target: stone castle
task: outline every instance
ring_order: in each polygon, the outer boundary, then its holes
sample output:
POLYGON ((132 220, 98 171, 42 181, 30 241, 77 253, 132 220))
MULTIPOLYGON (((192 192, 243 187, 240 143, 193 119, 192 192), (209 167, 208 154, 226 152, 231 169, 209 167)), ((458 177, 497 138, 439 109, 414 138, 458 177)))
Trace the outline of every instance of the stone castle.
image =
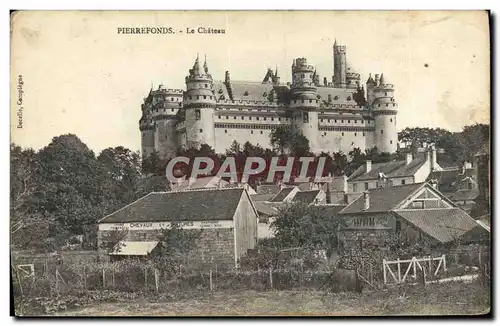
POLYGON ((231 80, 228 70, 223 81, 214 80, 209 71, 206 57, 202 67, 198 56, 185 79, 186 90, 164 88, 161 84, 156 91, 151 89, 142 106, 142 115, 140 122, 142 156, 157 151, 161 157, 173 156, 179 147, 197 147, 205 143, 220 153, 225 152, 234 140, 242 144, 247 141, 265 148, 270 148, 270 133, 278 124, 293 127, 307 137, 312 153, 342 151, 346 153, 357 147, 363 150, 377 146, 379 151, 394 153, 397 149, 396 119, 398 106, 394 99, 394 87, 383 74, 370 75, 366 83, 366 92, 360 76, 346 60, 346 47, 335 42, 333 49, 333 75, 330 82, 326 77, 322 80, 313 65, 308 64, 305 58, 294 59, 292 66, 292 82, 284 84, 280 81, 277 67, 274 71, 269 68, 262 82, 231 80))

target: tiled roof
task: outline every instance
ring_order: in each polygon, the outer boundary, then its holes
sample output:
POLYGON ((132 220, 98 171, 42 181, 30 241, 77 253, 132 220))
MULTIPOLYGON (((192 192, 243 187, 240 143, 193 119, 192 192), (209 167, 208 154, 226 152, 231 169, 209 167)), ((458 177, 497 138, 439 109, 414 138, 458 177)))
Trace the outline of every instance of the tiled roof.
POLYGON ((241 197, 245 190, 241 188, 233 189, 217 189, 151 193, 101 219, 99 223, 153 222, 180 221, 228 220, 232 220, 241 197))
POLYGON ((407 221, 430 236, 442 243, 447 243, 461 236, 478 225, 469 215, 459 208, 444 208, 442 209, 433 209, 397 210, 393 211, 407 221))
MULTIPOLYGON (((328 95, 330 95, 332 100, 331 104, 342 104, 357 105, 356 101, 355 103, 353 92, 354 94, 356 90, 344 88, 322 87, 317 87, 317 94, 321 97, 321 101, 325 101, 328 102, 328 95), (350 96, 350 100, 346 99, 350 96)), ((321 85, 323 82, 323 80, 320 80, 321 85)))
POLYGON ((281 190, 277 195, 270 200, 272 202, 281 202, 291 193, 294 188, 295 187, 288 187, 281 189, 281 190))
POLYGON ((297 192, 293 199, 293 201, 298 202, 313 203, 320 190, 310 190, 312 191, 307 191, 297 192))
POLYGON ((360 166, 349 178, 349 181, 358 181, 378 179, 379 177, 379 173, 383 173, 385 175, 389 178, 394 177, 398 177, 413 176, 422 166, 426 161, 426 155, 418 155, 408 164, 406 164, 406 160, 398 161, 394 161, 382 163, 372 163, 371 170, 367 173, 365 173, 365 165, 360 166))
POLYGON ((250 195, 251 198, 254 203, 256 202, 269 201, 276 196, 274 195, 276 194, 270 194, 264 193, 266 194, 258 194, 250 195))
POLYGON ((362 194, 339 213, 342 214, 346 214, 366 212, 387 212, 393 209, 404 200, 423 187, 426 183, 418 183, 414 184, 402 185, 383 188, 373 188, 368 190, 370 199, 370 205, 368 209, 364 211, 364 197, 362 194))

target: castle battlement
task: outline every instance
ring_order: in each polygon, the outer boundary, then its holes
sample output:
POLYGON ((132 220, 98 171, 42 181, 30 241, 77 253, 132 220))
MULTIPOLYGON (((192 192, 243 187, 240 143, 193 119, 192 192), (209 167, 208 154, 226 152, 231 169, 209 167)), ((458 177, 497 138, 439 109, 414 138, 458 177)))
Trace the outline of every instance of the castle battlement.
POLYGON ((202 144, 207 144, 217 152, 225 152, 234 140, 242 144, 248 141, 266 148, 270 147, 270 137, 274 128, 279 125, 288 126, 295 129, 307 138, 312 152, 349 152, 357 147, 363 151, 376 146, 382 152, 395 152, 397 148, 397 137, 396 120, 398 106, 394 99, 394 85, 382 74, 376 74, 374 79, 370 76, 363 86, 360 82, 361 75, 347 61, 347 46, 335 43, 333 54, 333 75, 330 81, 325 77, 320 83, 320 73, 304 58, 295 58, 291 66, 292 82, 280 82, 277 69, 266 68, 263 82, 232 80, 227 70, 222 81, 214 81, 209 72, 207 58, 202 66, 197 56, 193 66, 185 78, 186 89, 165 88, 161 84, 158 90, 151 90, 141 106, 143 114, 140 123, 143 155, 157 151, 163 156, 175 155, 177 148, 198 147, 202 144))

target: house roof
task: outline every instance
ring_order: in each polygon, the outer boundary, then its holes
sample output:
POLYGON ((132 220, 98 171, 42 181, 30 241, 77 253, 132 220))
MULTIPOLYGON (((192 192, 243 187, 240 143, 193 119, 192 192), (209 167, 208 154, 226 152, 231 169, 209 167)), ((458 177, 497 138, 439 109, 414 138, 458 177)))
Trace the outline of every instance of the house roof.
POLYGON ((274 216, 278 214, 278 210, 271 204, 262 202, 254 202, 254 205, 256 209, 260 216, 261 215, 274 216))
MULTIPOLYGON (((230 183, 216 176, 210 176, 208 177, 202 177, 194 179, 188 179, 184 180, 180 183, 174 186, 176 190, 185 189, 190 189, 211 188, 215 188, 220 186, 223 187, 229 187, 230 183)), ((235 186, 239 186, 236 183, 235 186)))
POLYGON ((478 225, 465 211, 458 208, 441 208, 439 209, 416 209, 394 210, 395 213, 425 233, 442 243, 447 243, 461 236, 478 225))
POLYGON ((453 201, 457 201, 476 200, 479 195, 479 189, 475 188, 474 189, 466 190, 459 190, 451 195, 449 199, 453 201))
POLYGON ((261 185, 257 185, 256 188, 256 192, 259 194, 278 194, 280 191, 281 190, 280 185, 272 184, 265 184, 261 185))
POLYGON ((108 215, 98 222, 101 223, 153 222, 184 221, 227 220, 232 220, 241 197, 245 191, 243 188, 232 188, 228 189, 209 189, 173 192, 161 192, 151 193, 124 207, 108 215))
POLYGON ((269 201, 277 195, 270 193, 271 194, 265 193, 263 194, 258 194, 250 195, 251 199, 255 202, 269 201))
POLYGON ((291 193, 294 188, 295 187, 288 187, 281 189, 281 190, 277 195, 270 200, 272 202, 281 202, 291 193))
POLYGON ((366 173, 365 170, 365 165, 360 166, 354 173, 350 175, 348 181, 360 181, 378 179, 380 173, 382 173, 389 178, 394 177, 398 177, 413 176, 422 166, 426 161, 426 155, 421 154, 416 157, 408 164, 406 164, 406 160, 386 162, 384 163, 372 163, 371 170, 366 173))
POLYGON ((313 203, 320 190, 310 190, 312 191, 307 191, 297 192, 293 200, 296 202, 302 202, 309 203, 313 203))
POLYGON ((123 255, 144 256, 148 255, 158 244, 158 241, 141 242, 129 241, 120 241, 118 245, 114 248, 110 255, 123 255))
POLYGON ((394 209, 404 200, 423 187, 424 187, 426 183, 416 183, 414 184, 402 185, 383 188, 373 188, 368 190, 370 201, 370 206, 366 211, 364 208, 364 196, 361 195, 341 211, 340 214, 346 214, 366 212, 387 212, 394 209))
POLYGON ((328 216, 333 217, 331 218, 337 217, 339 212, 344 208, 347 206, 345 205, 318 205, 314 206, 317 207, 320 211, 321 212, 328 216))
POLYGON ((434 180, 438 181, 438 187, 441 192, 455 192, 458 188, 458 186, 463 179, 467 177, 475 177, 475 168, 470 168, 463 170, 459 167, 454 167, 452 168, 448 168, 441 171, 434 171, 429 174, 427 181, 434 180))

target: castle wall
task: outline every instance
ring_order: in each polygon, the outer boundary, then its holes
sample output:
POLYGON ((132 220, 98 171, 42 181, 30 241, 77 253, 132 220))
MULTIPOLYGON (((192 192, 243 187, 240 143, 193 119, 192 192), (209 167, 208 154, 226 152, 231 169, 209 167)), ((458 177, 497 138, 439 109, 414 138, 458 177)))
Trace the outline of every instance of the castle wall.
POLYGON ((396 115, 380 114, 375 115, 375 142, 379 151, 392 153, 396 152, 398 139, 396 127, 396 115))
POLYGON ((202 144, 206 144, 214 148, 215 146, 214 117, 213 113, 213 109, 207 108, 201 108, 197 109, 193 108, 185 109, 185 119, 186 131, 188 147, 198 147, 202 144))
POLYGON ((155 134, 154 130, 145 130, 141 131, 141 150, 142 156, 146 156, 147 157, 151 155, 155 150, 156 146, 155 145, 155 134))

